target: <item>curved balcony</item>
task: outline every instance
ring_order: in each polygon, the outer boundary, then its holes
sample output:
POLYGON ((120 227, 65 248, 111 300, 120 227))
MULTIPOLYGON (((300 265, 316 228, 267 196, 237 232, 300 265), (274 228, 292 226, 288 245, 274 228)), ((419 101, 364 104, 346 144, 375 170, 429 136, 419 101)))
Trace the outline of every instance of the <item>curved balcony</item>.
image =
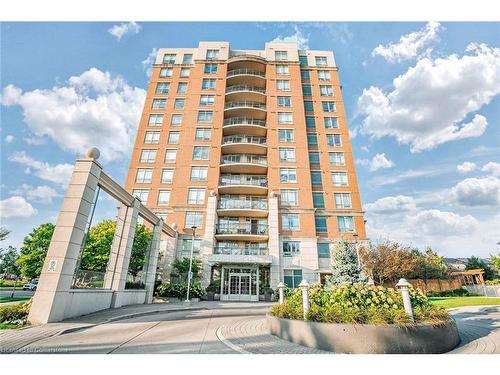
POLYGON ((266 105, 262 103, 254 101, 231 101, 226 103, 224 107, 224 113, 228 115, 228 117, 241 117, 250 116, 256 119, 263 120, 266 118, 266 105))
POLYGON ((265 87, 266 83, 266 76, 264 71, 253 69, 243 68, 238 69, 234 69, 227 72, 227 85, 238 85, 247 84, 259 87, 265 87))
POLYGON ((231 135, 227 136, 223 136, 222 145, 222 154, 241 153, 264 155, 267 153, 267 138, 259 136, 237 135, 231 135))
POLYGON ((247 245, 243 246, 224 246, 222 242, 214 247, 213 254, 234 255, 250 255, 265 256, 269 254, 269 251, 267 247, 247 245))
POLYGON ((259 217, 263 218, 268 216, 268 204, 267 199, 260 198, 256 197, 236 198, 234 199, 227 197, 222 196, 218 203, 217 208, 217 212, 219 216, 229 216, 236 217, 234 216, 251 217, 259 217))
POLYGON ((268 224, 258 224, 254 225, 248 224, 241 224, 216 224, 216 234, 215 236, 217 240, 224 240, 247 241, 257 242, 262 241, 268 241, 268 224))
POLYGON ((267 172, 267 157, 261 155, 247 154, 230 154, 228 155, 223 155, 221 160, 220 171, 223 173, 250 173, 261 174, 267 172))
POLYGON ((249 135, 262 136, 266 135, 267 131, 266 125, 266 121, 254 118, 242 117, 234 117, 225 119, 223 123, 223 129, 224 135, 231 135, 244 134, 249 135))
POLYGON ((272 263, 272 257, 270 257, 268 249, 265 243, 261 243, 261 246, 250 245, 240 246, 225 242, 221 242, 213 248, 213 254, 208 255, 208 261, 213 264, 237 263, 240 264, 258 264, 267 265, 272 263))
POLYGON ((244 194, 263 195, 267 195, 268 189, 268 181, 266 175, 258 175, 229 174, 225 175, 221 175, 220 178, 218 189, 219 194, 244 194))
POLYGON ((225 93, 227 100, 237 101, 253 101, 264 104, 266 92, 265 88, 255 86, 245 85, 233 85, 228 87, 227 86, 225 93))

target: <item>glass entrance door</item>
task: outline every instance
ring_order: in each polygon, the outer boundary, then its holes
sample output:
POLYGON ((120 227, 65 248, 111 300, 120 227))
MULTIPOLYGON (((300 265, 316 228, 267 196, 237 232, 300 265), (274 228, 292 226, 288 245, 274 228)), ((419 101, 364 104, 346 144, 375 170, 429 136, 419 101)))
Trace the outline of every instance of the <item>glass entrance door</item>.
POLYGON ((231 273, 229 276, 229 283, 230 281, 229 290, 229 300, 251 300, 250 278, 250 274, 235 274, 231 273))
POLYGON ((245 301, 258 301, 257 269, 253 268, 241 268, 231 267, 225 268, 224 266, 223 271, 224 275, 223 288, 223 293, 220 300, 245 301))

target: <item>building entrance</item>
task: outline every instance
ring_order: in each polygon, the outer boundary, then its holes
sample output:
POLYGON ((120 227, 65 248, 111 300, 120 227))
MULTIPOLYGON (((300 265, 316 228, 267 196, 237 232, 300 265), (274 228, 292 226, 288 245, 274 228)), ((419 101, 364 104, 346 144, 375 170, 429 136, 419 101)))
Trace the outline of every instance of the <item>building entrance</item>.
POLYGON ((259 289, 258 281, 259 277, 258 272, 258 268, 242 267, 231 267, 222 267, 222 287, 221 300, 230 301, 258 301, 259 289))

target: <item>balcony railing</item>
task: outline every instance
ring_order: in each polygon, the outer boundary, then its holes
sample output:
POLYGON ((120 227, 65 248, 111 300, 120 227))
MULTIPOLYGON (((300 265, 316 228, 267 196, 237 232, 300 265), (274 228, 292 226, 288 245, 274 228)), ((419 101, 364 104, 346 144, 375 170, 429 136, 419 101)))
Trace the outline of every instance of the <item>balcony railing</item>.
POLYGON ((246 143, 251 144, 266 145, 267 139, 266 137, 255 136, 237 135, 233 135, 231 136, 227 136, 223 137, 222 144, 224 145, 238 143, 246 143))
POLYGON ((266 105, 258 102, 248 101, 237 101, 235 102, 229 102, 225 104, 224 109, 243 108, 254 108, 259 109, 266 110, 266 105))
POLYGON ((266 125, 266 121, 264 120, 260 120, 251 118, 241 117, 235 117, 233 118, 225 119, 223 123, 224 126, 237 125, 255 125, 265 127, 266 125))
POLYGON ((250 175, 241 175, 235 174, 237 175, 221 175, 220 180, 220 186, 237 185, 243 185, 254 186, 267 187, 268 181, 266 176, 250 175))
POLYGON ((266 59, 265 58, 255 54, 243 52, 232 52, 234 53, 230 53, 229 59, 236 58, 246 57, 258 59, 262 61, 266 61, 266 59))
POLYGON ((249 75, 258 76, 264 78, 265 78, 265 74, 264 72, 252 69, 248 69, 242 68, 244 69, 238 69, 232 70, 227 72, 227 77, 229 78, 234 76, 243 75, 249 75))
POLYGON ((227 224, 216 224, 216 234, 230 234, 253 235, 267 235, 268 231, 268 224, 259 224, 255 225, 247 224, 238 224, 240 223, 234 224, 231 223, 227 224))
POLYGON ((268 247, 262 248, 264 247, 247 246, 243 247, 243 246, 232 247, 224 246, 214 246, 214 254, 231 255, 245 255, 264 256, 268 255, 268 247))
POLYGON ((268 207, 267 200, 260 198, 252 198, 254 197, 238 199, 224 198, 222 197, 218 203, 218 209, 250 209, 267 210, 268 207))
POLYGON ((266 90, 263 88, 253 86, 245 85, 233 85, 235 86, 230 86, 226 88, 226 94, 229 94, 235 92, 247 91, 251 92, 255 92, 265 94, 266 90))
POLYGON ((267 165, 267 157, 258 155, 246 154, 231 154, 229 155, 223 155, 221 160, 222 164, 230 164, 243 163, 250 164, 267 165))

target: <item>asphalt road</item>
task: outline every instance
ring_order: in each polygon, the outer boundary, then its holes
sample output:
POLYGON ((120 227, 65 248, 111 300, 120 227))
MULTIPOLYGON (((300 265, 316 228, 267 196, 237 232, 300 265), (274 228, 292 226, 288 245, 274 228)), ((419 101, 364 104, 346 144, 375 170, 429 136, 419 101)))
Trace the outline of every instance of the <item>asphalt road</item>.
MULTIPOLYGON (((21 289, 16 289, 14 295, 14 297, 27 296, 33 296, 35 292, 33 291, 24 291, 21 289)), ((0 292, 0 297, 2 298, 11 297, 12 291, 12 289, 1 289, 0 292)))

